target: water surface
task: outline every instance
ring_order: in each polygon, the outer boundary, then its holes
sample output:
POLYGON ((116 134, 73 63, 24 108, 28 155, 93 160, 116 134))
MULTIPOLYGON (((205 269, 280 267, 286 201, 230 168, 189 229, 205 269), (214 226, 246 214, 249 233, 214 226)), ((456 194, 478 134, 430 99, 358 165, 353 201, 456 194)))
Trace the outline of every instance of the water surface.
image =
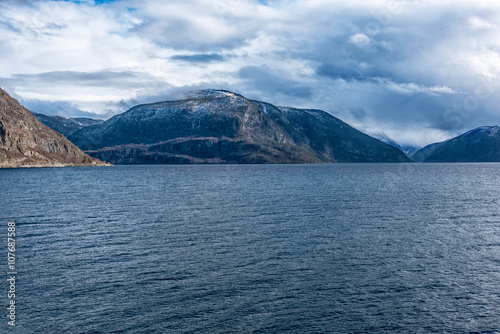
MULTIPOLYGON (((15 221, 18 228, 17 327, 8 329, 5 307, 0 332, 25 333, 319 333, 500 333, 500 164, 329 164, 325 165, 214 165, 192 166, 130 166, 78 168, 13 169, 0 170, 0 218, 5 236, 7 221, 15 221)), ((6 306, 8 286, 4 280, 2 297, 6 306)))

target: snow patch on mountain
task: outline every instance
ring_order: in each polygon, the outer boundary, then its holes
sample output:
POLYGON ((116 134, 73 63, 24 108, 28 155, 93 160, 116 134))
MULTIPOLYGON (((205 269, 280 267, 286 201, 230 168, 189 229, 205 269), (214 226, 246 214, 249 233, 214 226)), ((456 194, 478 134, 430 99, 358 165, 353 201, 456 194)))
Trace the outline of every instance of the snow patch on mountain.
POLYGON ((483 126, 476 128, 467 132, 460 136, 467 136, 474 135, 487 132, 490 134, 488 135, 496 135, 500 131, 500 127, 496 126, 483 126))

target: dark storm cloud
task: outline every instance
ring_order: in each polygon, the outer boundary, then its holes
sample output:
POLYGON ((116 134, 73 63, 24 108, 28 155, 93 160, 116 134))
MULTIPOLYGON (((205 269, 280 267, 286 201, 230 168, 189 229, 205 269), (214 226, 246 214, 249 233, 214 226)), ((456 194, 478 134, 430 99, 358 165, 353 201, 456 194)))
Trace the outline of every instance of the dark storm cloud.
POLYGON ((382 69, 371 66, 357 64, 353 62, 336 64, 330 62, 326 62, 318 66, 316 70, 316 74, 334 79, 341 79, 347 81, 365 81, 376 82, 379 78, 389 79, 393 79, 393 76, 390 72, 384 71, 382 69))
POLYGON ((240 69, 239 76, 243 79, 253 88, 266 92, 266 95, 273 94, 282 94, 288 96, 303 98, 310 98, 312 94, 311 88, 297 81, 289 79, 273 71, 266 65, 260 66, 247 66, 240 69))
POLYGON ((339 66, 338 64, 328 63, 322 63, 316 70, 317 75, 326 76, 335 79, 342 79, 348 81, 355 80, 359 80, 363 78, 360 72, 355 70, 352 66, 339 66))
POLYGON ((183 55, 176 55, 171 57, 170 59, 196 63, 208 63, 217 61, 218 62, 223 61, 224 59, 221 55, 213 53, 211 54, 205 54, 183 55))

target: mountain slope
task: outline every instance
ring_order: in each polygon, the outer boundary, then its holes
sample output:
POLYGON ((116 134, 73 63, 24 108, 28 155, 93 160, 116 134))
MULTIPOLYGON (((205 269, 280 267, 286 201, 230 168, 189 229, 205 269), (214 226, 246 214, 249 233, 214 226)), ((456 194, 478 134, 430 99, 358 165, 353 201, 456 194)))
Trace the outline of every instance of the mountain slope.
POLYGON ((415 154, 412 158, 416 156, 420 161, 429 162, 500 162, 500 127, 496 126, 483 126, 467 132, 459 136, 442 143, 433 144, 434 146, 424 148, 415 154))
POLYGON ((411 156, 423 147, 411 145, 401 145, 381 131, 380 133, 369 134, 373 137, 387 144, 399 149, 405 153, 409 158, 411 156))
POLYGON ((105 165, 102 162, 85 154, 62 135, 51 129, 43 124, 33 115, 26 109, 20 105, 18 101, 9 96, 4 90, 0 89, 0 167, 39 167, 62 166, 78 166, 105 165))
POLYGON ((279 108, 267 103, 249 100, 240 95, 226 91, 214 90, 207 90, 194 93, 186 100, 162 102, 137 106, 98 125, 84 128, 73 133, 70 138, 73 142, 93 156, 116 163, 295 163, 409 161, 402 152, 362 133, 325 112, 317 110, 302 110, 290 108, 279 108))
POLYGON ((270 118, 291 134, 295 142, 300 145, 306 147, 323 160, 327 162, 379 162, 383 161, 392 162, 400 162, 409 160, 400 151, 355 129, 339 119, 321 110, 309 109, 300 109, 285 107, 276 107, 270 104, 256 101, 252 101, 259 105, 270 118))
POLYGON ((76 131, 80 129, 85 127, 90 126, 101 124, 103 120, 88 118, 79 117, 77 118, 68 118, 57 116, 50 116, 42 114, 37 113, 33 113, 41 122, 56 131, 62 134, 67 137, 76 131))
POLYGON ((417 162, 424 162, 433 154, 435 150, 445 143, 446 142, 436 142, 438 143, 433 143, 428 145, 417 151, 412 155, 409 157, 413 160, 417 162))

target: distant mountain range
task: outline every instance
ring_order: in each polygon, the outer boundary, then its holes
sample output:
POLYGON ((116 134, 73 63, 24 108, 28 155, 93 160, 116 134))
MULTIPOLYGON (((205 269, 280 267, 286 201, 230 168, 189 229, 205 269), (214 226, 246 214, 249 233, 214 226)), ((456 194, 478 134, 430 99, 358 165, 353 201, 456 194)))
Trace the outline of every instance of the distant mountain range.
POLYGON ((242 96, 228 91, 216 90, 206 90, 193 93, 184 100, 162 102, 137 106, 100 124, 83 128, 72 133, 68 138, 90 155, 103 160, 118 164, 173 163, 309 163, 332 162, 406 162, 410 161, 401 151, 361 132, 329 114, 320 110, 277 107, 268 103, 250 100, 242 96))
POLYGON ((446 141, 429 145, 423 148, 410 157, 415 161, 420 162, 500 162, 500 127, 496 126, 483 126, 467 132, 459 136, 446 141))
POLYGON ((36 118, 0 88, 0 167, 36 166, 101 165, 101 160, 118 164, 209 163, 310 163, 333 162, 407 162, 412 160, 419 162, 500 162, 500 127, 488 126, 478 128, 446 141, 429 145, 421 149, 413 146, 402 146, 383 133, 368 136, 322 110, 278 107, 268 103, 248 99, 238 94, 221 90, 207 90, 195 92, 183 100, 161 102, 137 106, 106 121, 87 118, 68 118, 35 114, 36 118), (94 158, 83 153, 63 136, 43 125, 39 121, 68 137, 75 144, 94 158))
POLYGON ((4 90, 0 89, 0 167, 43 167, 66 166, 89 166, 104 165, 104 163, 87 155, 62 135, 43 124, 17 101, 7 94, 4 90))
POLYGON ((71 135, 74 132, 85 127, 101 124, 104 120, 80 117, 76 118, 67 118, 59 116, 49 116, 42 114, 37 113, 33 113, 41 122, 56 131, 62 134, 67 137, 71 135))

